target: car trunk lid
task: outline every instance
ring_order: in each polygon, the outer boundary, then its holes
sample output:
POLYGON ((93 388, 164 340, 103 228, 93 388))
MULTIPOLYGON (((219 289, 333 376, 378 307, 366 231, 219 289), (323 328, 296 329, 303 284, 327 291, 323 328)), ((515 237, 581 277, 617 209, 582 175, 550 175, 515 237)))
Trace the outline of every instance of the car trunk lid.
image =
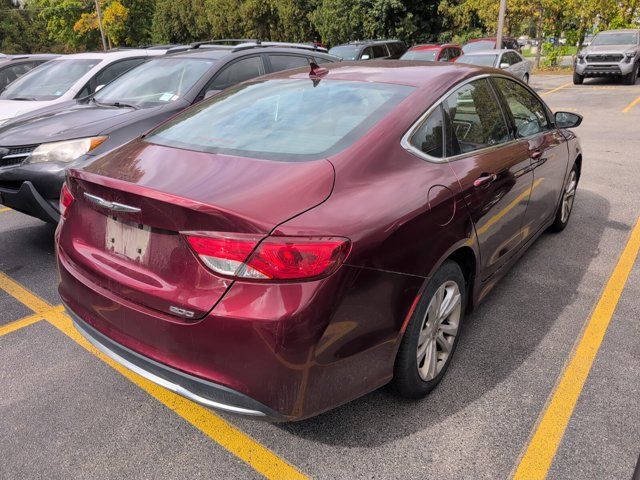
POLYGON ((196 319, 203 317, 224 294, 232 280, 216 275, 204 266, 192 251, 181 231, 241 233, 265 237, 277 225, 325 200, 333 188, 334 174, 332 165, 326 160, 299 163, 267 161, 188 151, 152 145, 142 141, 137 141, 99 159, 84 170, 70 170, 68 182, 75 200, 70 208, 70 217, 61 230, 59 245, 75 269, 88 280, 134 303, 177 317, 196 319))

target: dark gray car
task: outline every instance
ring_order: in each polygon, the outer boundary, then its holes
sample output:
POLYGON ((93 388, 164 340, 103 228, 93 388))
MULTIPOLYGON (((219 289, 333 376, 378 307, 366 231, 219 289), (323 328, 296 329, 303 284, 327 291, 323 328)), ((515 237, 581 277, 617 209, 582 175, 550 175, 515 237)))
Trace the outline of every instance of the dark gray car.
POLYGON ((402 41, 396 40, 363 40, 335 46, 329 50, 329 53, 338 57, 346 61, 364 60, 399 59, 407 50, 406 46, 402 41))
POLYGON ((0 128, 0 203, 53 224, 59 221, 58 199, 67 168, 85 164, 97 156, 122 145, 139 136, 171 116, 195 103, 237 83, 265 74, 316 63, 334 62, 340 60, 312 46, 288 44, 243 43, 233 46, 212 43, 197 45, 189 51, 154 58, 133 69, 89 97, 46 108, 17 118, 9 124, 0 128))

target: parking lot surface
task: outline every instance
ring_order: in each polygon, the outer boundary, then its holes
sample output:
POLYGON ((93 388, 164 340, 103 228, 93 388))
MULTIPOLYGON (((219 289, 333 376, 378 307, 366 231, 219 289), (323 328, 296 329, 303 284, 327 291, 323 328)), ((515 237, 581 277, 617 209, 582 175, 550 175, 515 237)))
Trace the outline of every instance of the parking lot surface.
POLYGON ((636 258, 640 244, 640 154, 640 84, 630 87, 594 79, 574 87, 568 74, 533 76, 532 84, 553 109, 584 114, 584 122, 577 130, 584 149, 583 170, 571 221, 563 234, 542 236, 467 321, 455 358, 442 384, 423 401, 404 401, 382 389, 318 417, 294 424, 270 424, 211 412, 146 381, 108 360, 79 337, 58 305, 52 227, 0 206, 0 446, 0 478, 325 478, 432 478, 453 479, 502 478, 631 479, 640 451, 640 261, 636 258))

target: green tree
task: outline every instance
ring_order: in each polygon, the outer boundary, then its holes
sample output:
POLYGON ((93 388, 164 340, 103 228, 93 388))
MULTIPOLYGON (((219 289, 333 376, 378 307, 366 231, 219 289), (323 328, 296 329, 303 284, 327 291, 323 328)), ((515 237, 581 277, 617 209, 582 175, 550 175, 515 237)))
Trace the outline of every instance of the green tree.
POLYGON ((152 24, 152 38, 155 43, 186 43, 198 40, 209 39, 211 32, 211 27, 207 19, 207 13, 206 4, 200 0, 156 0, 155 9, 152 24))

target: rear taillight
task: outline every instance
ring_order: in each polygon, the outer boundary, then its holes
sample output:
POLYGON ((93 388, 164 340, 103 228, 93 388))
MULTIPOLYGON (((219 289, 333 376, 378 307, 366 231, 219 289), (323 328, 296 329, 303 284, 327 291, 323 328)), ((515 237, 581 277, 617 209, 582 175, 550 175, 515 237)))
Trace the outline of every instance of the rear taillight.
POLYGON ((74 200, 74 198, 70 191, 66 182, 65 182, 62 187, 61 191, 60 196, 59 208, 61 216, 64 217, 67 209, 70 207, 74 200))
POLYGON ((259 237, 248 235, 216 234, 204 236, 187 234, 186 238, 190 246, 208 268, 219 274, 235 278, 268 281, 306 280, 330 275, 343 263, 349 251, 350 243, 346 238, 326 237, 268 237, 261 241, 259 237))

